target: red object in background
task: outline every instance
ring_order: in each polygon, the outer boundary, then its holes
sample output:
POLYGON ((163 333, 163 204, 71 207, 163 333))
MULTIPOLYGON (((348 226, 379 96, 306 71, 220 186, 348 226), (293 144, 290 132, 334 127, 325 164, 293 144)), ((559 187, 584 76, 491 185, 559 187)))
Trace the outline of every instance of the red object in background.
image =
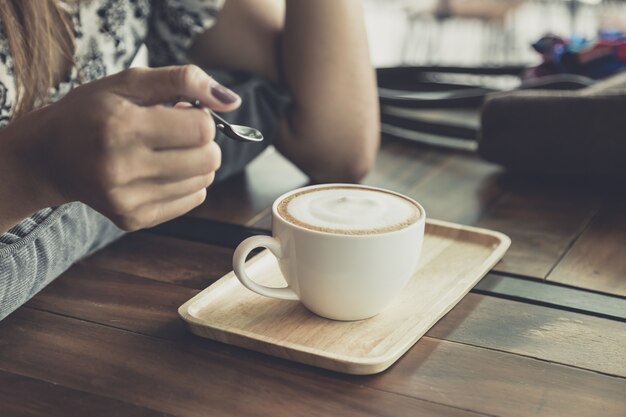
POLYGON ((604 43, 598 43, 588 48, 583 50, 578 53, 578 62, 585 63, 599 59, 604 57, 613 55, 614 46, 604 43))
POLYGON ((626 61, 626 44, 622 43, 617 46, 615 52, 618 59, 626 61))

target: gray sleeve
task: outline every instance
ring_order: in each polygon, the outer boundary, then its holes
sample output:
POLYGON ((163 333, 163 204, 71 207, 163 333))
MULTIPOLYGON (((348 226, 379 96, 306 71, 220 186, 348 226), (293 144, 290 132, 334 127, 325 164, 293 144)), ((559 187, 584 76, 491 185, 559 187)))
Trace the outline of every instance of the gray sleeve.
POLYGON ((24 220, 7 232, 0 236, 0 321, 5 317, 36 294, 75 262, 121 236, 124 233, 105 217, 82 203, 71 203, 55 208, 45 209, 24 220))

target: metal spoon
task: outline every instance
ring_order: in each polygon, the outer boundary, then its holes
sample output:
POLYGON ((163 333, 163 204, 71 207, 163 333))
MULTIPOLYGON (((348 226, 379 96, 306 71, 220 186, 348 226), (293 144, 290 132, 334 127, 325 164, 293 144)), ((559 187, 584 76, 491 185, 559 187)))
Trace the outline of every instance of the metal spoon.
MULTIPOLYGON (((216 113, 209 109, 204 109, 208 111, 215 120, 217 128, 228 137, 234 140, 245 142, 260 142, 264 140, 262 133, 258 130, 254 128, 246 126, 231 124, 229 123, 216 113)), ((198 100, 193 102, 193 106, 197 108, 203 108, 198 100)))

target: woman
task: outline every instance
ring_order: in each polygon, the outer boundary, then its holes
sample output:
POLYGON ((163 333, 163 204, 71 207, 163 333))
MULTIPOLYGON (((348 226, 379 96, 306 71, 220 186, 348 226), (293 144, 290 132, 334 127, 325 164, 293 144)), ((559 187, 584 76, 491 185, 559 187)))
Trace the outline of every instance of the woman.
POLYGON ((18 307, 76 261, 120 236, 124 232, 152 226, 187 212, 204 201, 208 185, 241 168, 261 150, 215 137, 215 126, 210 116, 202 110, 187 107, 184 102, 198 99, 204 107, 231 113, 231 120, 259 127, 282 153, 316 181, 357 181, 373 163, 378 143, 378 113, 373 72, 369 62, 359 0, 227 0, 222 8, 222 0, 7 0, 0 3, 0 125, 0 294, 0 320, 18 307), (255 75, 234 83, 231 91, 199 68, 255 75), (146 44, 153 69, 126 69, 142 43, 146 44), (287 106, 280 91, 284 89, 290 96, 287 106))

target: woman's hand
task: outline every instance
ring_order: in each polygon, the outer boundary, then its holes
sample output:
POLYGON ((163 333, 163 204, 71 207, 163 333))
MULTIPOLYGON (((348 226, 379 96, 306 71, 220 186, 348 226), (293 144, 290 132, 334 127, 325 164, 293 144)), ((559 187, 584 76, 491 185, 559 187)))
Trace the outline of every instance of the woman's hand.
POLYGON ((28 166, 29 183, 38 194, 38 204, 44 207, 75 201, 81 201, 107 216, 117 225, 126 230, 135 230, 155 225, 183 214, 202 203, 221 161, 220 147, 214 142, 215 126, 208 112, 197 109, 167 107, 162 104, 183 100, 200 100, 202 105, 220 111, 229 111, 239 106, 240 98, 215 82, 197 66, 180 66, 155 69, 130 69, 74 89, 60 101, 25 116, 9 126, 16 134, 15 155, 22 166, 28 166))

